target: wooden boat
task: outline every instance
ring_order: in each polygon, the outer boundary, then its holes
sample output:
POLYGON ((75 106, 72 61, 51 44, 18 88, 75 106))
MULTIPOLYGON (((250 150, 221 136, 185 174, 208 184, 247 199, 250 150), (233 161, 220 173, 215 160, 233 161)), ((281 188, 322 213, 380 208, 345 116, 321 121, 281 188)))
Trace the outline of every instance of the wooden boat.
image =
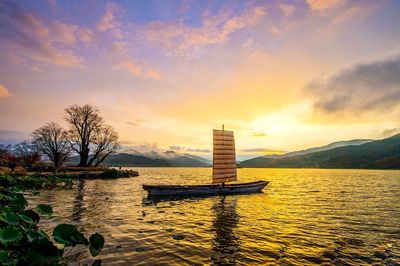
POLYGON ((269 181, 260 181, 245 183, 224 184, 227 182, 237 181, 237 171, 235 147, 234 136, 233 131, 226 131, 223 126, 221 130, 213 129, 213 167, 212 184, 200 185, 143 185, 143 189, 147 191, 149 196, 187 196, 191 195, 195 196, 210 195, 220 195, 239 194, 260 192, 268 185, 269 181))

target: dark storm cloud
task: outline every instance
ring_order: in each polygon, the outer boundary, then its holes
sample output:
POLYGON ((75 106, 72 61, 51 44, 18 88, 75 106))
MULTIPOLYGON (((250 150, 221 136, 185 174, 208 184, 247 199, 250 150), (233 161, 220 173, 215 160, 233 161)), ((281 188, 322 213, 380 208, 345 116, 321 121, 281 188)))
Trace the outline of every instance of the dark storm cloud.
POLYGON ((358 112, 359 111, 370 111, 383 110, 388 111, 398 106, 400 98, 400 55, 386 59, 369 63, 359 64, 347 69, 341 71, 325 80, 317 80, 307 85, 305 89, 314 96, 314 106, 317 110, 321 110, 330 113, 346 111, 358 112))

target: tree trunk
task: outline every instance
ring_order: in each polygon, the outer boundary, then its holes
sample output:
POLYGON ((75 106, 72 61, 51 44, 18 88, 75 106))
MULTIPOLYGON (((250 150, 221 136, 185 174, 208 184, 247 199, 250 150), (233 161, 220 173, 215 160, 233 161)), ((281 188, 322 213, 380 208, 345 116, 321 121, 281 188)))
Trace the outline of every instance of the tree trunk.
POLYGON ((80 154, 80 162, 78 166, 82 167, 86 167, 88 166, 87 163, 89 155, 89 150, 83 150, 80 154))

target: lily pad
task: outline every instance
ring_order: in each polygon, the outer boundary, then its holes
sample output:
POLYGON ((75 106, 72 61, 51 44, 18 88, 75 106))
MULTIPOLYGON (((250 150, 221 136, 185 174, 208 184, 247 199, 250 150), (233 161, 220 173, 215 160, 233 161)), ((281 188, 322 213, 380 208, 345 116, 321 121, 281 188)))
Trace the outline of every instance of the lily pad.
POLYGON ((93 234, 89 237, 89 250, 93 257, 97 256, 101 250, 104 246, 104 242, 105 242, 104 238, 101 234, 97 233, 93 234))
POLYGON ((11 211, 12 210, 4 209, 0 214, 0 221, 11 225, 15 225, 19 223, 19 219, 18 215, 11 211))
POLYGON ((54 230, 53 231, 53 237, 56 242, 63 244, 67 246, 74 246, 78 244, 82 244, 87 245, 88 241, 82 233, 78 231, 76 227, 74 225, 68 224, 61 224, 57 226, 56 226, 54 230))
POLYGON ((50 216, 53 212, 52 207, 50 205, 44 204, 41 204, 37 205, 36 209, 39 213, 44 214, 50 216))
POLYGON ((28 204, 22 193, 17 193, 15 194, 14 194, 13 198, 10 203, 10 205, 14 210, 21 211, 25 209, 25 208, 28 204))
POLYGON ((14 199, 11 197, 11 196, 0 193, 0 200, 5 201, 10 201, 14 199))
POLYGON ((174 234, 173 239, 178 240, 182 240, 186 237, 184 235, 178 234, 176 235, 175 236, 174 234))
POLYGON ((14 226, 7 226, 9 227, 0 228, 0 243, 6 246, 10 243, 12 243, 21 240, 23 236, 22 230, 14 226))
POLYGON ((39 216, 35 211, 31 210, 25 210, 22 214, 28 217, 32 220, 33 224, 37 224, 39 222, 40 218, 39 216))
POLYGON ((5 250, 0 250, 0 262, 1 264, 6 263, 9 259, 9 252, 5 250))
POLYGON ((31 242, 36 241, 34 240, 40 239, 47 238, 47 234, 43 231, 41 230, 39 231, 30 231, 27 235, 28 240, 31 242))
POLYGON ((34 266, 38 265, 57 265, 62 256, 63 251, 58 249, 51 241, 46 238, 38 239, 34 240, 31 247, 27 251, 26 257, 29 264, 34 266))
POLYGON ((21 214, 19 216, 20 219, 23 223, 25 226, 26 224, 30 225, 34 224, 33 220, 29 217, 25 215, 21 214))

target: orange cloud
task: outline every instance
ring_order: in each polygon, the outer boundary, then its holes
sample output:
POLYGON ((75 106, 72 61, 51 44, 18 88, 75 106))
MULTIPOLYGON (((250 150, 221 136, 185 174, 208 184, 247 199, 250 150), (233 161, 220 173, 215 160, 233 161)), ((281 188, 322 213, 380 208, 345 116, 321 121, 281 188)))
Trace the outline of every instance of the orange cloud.
POLYGON ((122 33, 120 29, 120 22, 119 22, 117 17, 117 13, 121 11, 121 9, 117 4, 110 2, 108 2, 106 7, 106 11, 104 15, 101 18, 98 24, 97 25, 97 29, 102 32, 109 31, 116 37, 118 38, 122 38, 122 33))
POLYGON ((78 33, 80 41, 84 43, 90 43, 93 39, 94 38, 92 30, 91 30, 87 28, 81 28, 78 33))
POLYGON ((150 69, 146 67, 146 63, 143 61, 139 62, 135 62, 132 60, 127 60, 115 66, 114 65, 113 69, 118 70, 125 70, 134 76, 142 76, 147 77, 158 80, 161 78, 160 74, 155 70, 154 69, 150 69))
POLYGON ((206 45, 222 43, 226 42, 233 33, 241 29, 248 27, 253 26, 259 22, 261 18, 265 16, 266 12, 264 7, 254 7, 244 11, 240 14, 232 17, 228 11, 221 11, 219 15, 212 16, 206 13, 203 17, 201 27, 193 27, 185 25, 182 21, 166 23, 159 21, 152 22, 147 25, 144 30, 145 39, 150 43, 160 45, 169 50, 172 54, 179 55, 188 55, 185 51, 192 50, 196 50, 206 45))
POLYGON ((8 32, 0 32, 0 36, 6 33, 5 42, 11 46, 11 49, 18 51, 19 55, 22 60, 31 60, 47 64, 66 66, 82 66, 82 59, 71 50, 63 46, 67 45, 71 45, 75 44, 77 37, 77 31, 80 29, 84 30, 86 28, 71 24, 67 24, 62 22, 56 21, 45 22, 34 14, 20 8, 15 5, 10 4, 5 10, 3 18, 3 23, 8 32), (59 44, 63 45, 61 48, 59 44))
POLYGON ((161 79, 161 77, 159 73, 157 71, 153 69, 149 69, 147 72, 147 76, 154 79, 159 80, 161 79))
POLYGON ((295 6, 286 4, 280 4, 279 7, 285 16, 289 16, 292 15, 295 10, 295 6))
POLYGON ((311 10, 319 12, 324 12, 322 11, 328 10, 332 8, 344 5, 347 2, 344 0, 306 0, 311 10))
POLYGON ((0 97, 11 97, 12 95, 7 89, 5 86, 0 84, 0 97))

